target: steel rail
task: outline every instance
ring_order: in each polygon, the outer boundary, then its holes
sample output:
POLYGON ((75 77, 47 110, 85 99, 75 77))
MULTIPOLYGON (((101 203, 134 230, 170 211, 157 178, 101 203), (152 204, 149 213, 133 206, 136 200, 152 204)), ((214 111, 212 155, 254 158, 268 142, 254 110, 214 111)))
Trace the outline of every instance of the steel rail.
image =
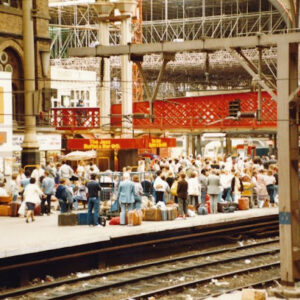
MULTIPOLYGON (((270 221, 261 222, 250 224, 246 224, 234 227, 228 227, 215 230, 210 230, 197 233, 188 234, 170 237, 150 240, 142 242, 132 243, 104 248, 91 250, 87 251, 83 251, 78 253, 69 254, 48 258, 14 264, 10 264, 5 266, 0 266, 0 272, 19 268, 26 267, 48 263, 62 261, 69 259, 96 254, 107 252, 115 251, 123 249, 127 249, 135 247, 140 247, 155 244, 160 244, 175 241, 197 238, 198 237, 207 236, 215 234, 219 234, 228 232, 233 233, 237 231, 245 229, 248 232, 258 231, 268 225, 273 225, 275 226, 279 224, 278 220, 272 220, 270 221)), ((199 228, 201 226, 197 226, 195 229, 199 228)))
MULTIPOLYGON (((144 274, 140 276, 132 278, 119 280, 114 282, 109 282, 96 285, 79 290, 58 295, 46 297, 48 299, 65 299, 74 297, 95 292, 112 288, 126 284, 136 282, 142 280, 153 278, 159 276, 163 276, 180 272, 190 270, 201 267, 205 267, 210 266, 221 263, 226 263, 246 258, 258 256, 263 255, 268 255, 279 251, 279 248, 270 249, 254 252, 256 253, 248 253, 233 257, 225 258, 217 260, 207 262, 207 261, 192 265, 188 266, 180 267, 176 269, 160 270, 157 272, 152 273, 144 274)), ((199 256, 205 256, 209 254, 212 255, 214 251, 216 255, 224 252, 231 252, 235 250, 241 250, 248 249, 255 246, 261 246, 265 244, 267 245, 275 242, 278 240, 274 240, 255 244, 237 247, 232 247, 227 250, 223 249, 221 250, 211 251, 197 255, 199 256)), ((116 270, 100 274, 96 277, 102 277, 106 275, 110 275, 119 271, 123 272, 130 271, 135 267, 130 267, 125 270, 116 270)), ((155 263, 151 263, 137 267, 141 268, 145 268, 149 266, 158 265, 159 262, 155 263)), ((160 262, 160 264, 173 262, 177 259, 176 258, 170 259, 160 262)), ((0 298, 5 297, 12 296, 12 294, 1 294, 0 298)), ((50 287, 49 285, 44 285, 42 289, 46 289, 50 287)), ((186 259, 189 259, 196 255, 188 255, 186 259)), ((91 278, 85 277, 80 280, 87 280, 91 278)), ((180 256, 179 261, 185 258, 180 256)), ((27 289, 26 293, 29 291, 27 289)), ((19 294, 24 294, 24 292, 19 294)))
MULTIPOLYGON (((229 272, 214 276, 211 276, 197 280, 168 287, 145 293, 142 294, 144 295, 136 295, 132 297, 128 298, 124 298, 128 300, 133 299, 137 300, 140 299, 147 299, 147 297, 150 297, 156 295, 163 294, 168 292, 177 290, 203 283, 209 282, 213 279, 218 279, 226 277, 240 274, 246 272, 264 269, 265 268, 269 268, 275 266, 279 266, 281 262, 274 262, 274 263, 248 268, 246 268, 242 270, 229 272)), ((269 279, 266 281, 260 281, 253 284, 254 285, 256 285, 276 280, 280 278, 280 276, 276 277, 271 278, 273 279, 269 279)), ((237 290, 241 288, 249 287, 250 285, 249 284, 243 286, 228 290, 227 292, 225 291, 221 294, 225 293, 229 293, 228 292, 237 290)), ((208 297, 209 296, 216 296, 220 295, 220 293, 216 293, 218 294, 208 294, 204 296, 202 296, 198 299, 204 299, 208 297)), ((225 288, 223 287, 223 289, 227 289, 225 288)))
MULTIPOLYGON (((269 254, 274 252, 278 252, 281 250, 278 248, 271 251, 270 250, 264 251, 259 252, 251 254, 247 254, 225 259, 222 259, 218 261, 213 261, 201 263, 190 266, 183 267, 176 269, 172 269, 165 271, 165 270, 152 274, 143 275, 138 277, 127 279, 121 281, 113 282, 105 284, 98 285, 82 290, 72 292, 68 292, 67 294, 51 297, 47 297, 47 300, 71 299, 78 296, 87 294, 116 287, 121 286, 125 284, 132 283, 142 280, 149 279, 159 276, 163 276, 184 271, 186 271, 197 268, 210 266, 215 264, 222 263, 231 262, 237 260, 256 256, 269 254)), ((217 278, 214 276, 209 276, 210 279, 217 278)), ((247 268, 246 271, 252 270, 251 268, 247 268)), ((228 276, 230 273, 237 274, 233 272, 228 272, 228 276)), ((276 263, 279 264, 279 262, 276 263)), ((259 267, 254 267, 257 268, 259 267)), ((225 276, 227 275, 222 275, 225 276)))
POLYGON ((4 298, 17 296, 32 292, 36 292, 38 291, 56 287, 61 285, 74 283, 93 279, 105 276, 113 275, 117 274, 136 270, 148 267, 151 267, 163 264, 170 263, 178 262, 183 260, 199 258, 200 257, 219 254, 257 247, 274 243, 279 241, 278 237, 269 241, 265 241, 257 243, 240 246, 224 248, 210 251, 187 255, 177 257, 168 259, 164 259, 148 263, 131 266, 125 268, 113 270, 108 271, 83 277, 84 278, 73 278, 69 279, 61 280, 40 285, 31 287, 27 287, 14 290, 2 293, 0 293, 0 299, 4 298))
POLYGON ((280 276, 278 275, 279 276, 275 276, 266 280, 257 281, 253 283, 245 285, 241 285, 237 287, 231 289, 227 289, 223 287, 222 286, 223 290, 222 292, 214 293, 213 293, 209 295, 202 296, 197 300, 203 300, 207 298, 207 296, 214 297, 220 296, 220 295, 229 293, 234 291, 251 287, 254 287, 259 286, 263 284, 267 284, 272 283, 275 281, 280 280, 280 276))

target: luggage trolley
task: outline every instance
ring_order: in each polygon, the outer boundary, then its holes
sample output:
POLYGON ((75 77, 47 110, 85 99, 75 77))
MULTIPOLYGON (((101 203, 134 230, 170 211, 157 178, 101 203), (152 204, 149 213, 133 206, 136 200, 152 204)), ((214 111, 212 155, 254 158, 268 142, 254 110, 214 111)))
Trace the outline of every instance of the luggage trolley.
MULTIPOLYGON (((111 201, 111 205, 113 204, 117 196, 118 186, 121 179, 121 173, 117 172, 101 172, 99 175, 99 182, 101 186, 102 190, 101 191, 100 198, 102 202, 109 201, 111 201)), ((110 210, 109 210, 105 212, 107 213, 106 214, 109 218, 115 216, 119 215, 119 211, 114 212, 110 212, 110 210)))

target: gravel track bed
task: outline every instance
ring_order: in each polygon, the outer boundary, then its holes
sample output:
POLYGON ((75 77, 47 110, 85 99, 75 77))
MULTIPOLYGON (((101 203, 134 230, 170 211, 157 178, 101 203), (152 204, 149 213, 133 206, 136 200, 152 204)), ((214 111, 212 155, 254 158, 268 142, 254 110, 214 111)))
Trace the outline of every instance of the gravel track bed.
MULTIPOLYGON (((64 285, 39 292, 29 294, 18 297, 14 297, 14 299, 50 299, 65 294, 70 294, 75 291, 88 289, 99 284, 107 285, 111 282, 118 282, 125 279, 129 280, 141 276, 151 276, 142 280, 137 280, 133 283, 121 284, 118 283, 116 287, 78 297, 72 297, 72 299, 124 299, 160 288, 181 284, 209 276, 214 276, 243 268, 262 265, 279 260, 277 249, 278 249, 278 241, 267 245, 261 246, 257 245, 252 248, 228 252, 191 259, 183 260, 169 264, 167 263, 138 270, 131 272, 124 272, 121 274, 116 274, 75 283, 74 284, 64 285), (224 259, 230 260, 239 254, 245 256, 239 260, 233 261, 223 262, 224 259), (258 257, 253 256, 248 259, 248 257, 259 251, 265 251, 266 253, 262 254, 258 257), (189 270, 185 270, 178 272, 179 268, 189 267, 189 270), (163 274, 166 270, 171 274, 163 274), (201 265, 196 268, 195 265, 201 265)), ((255 241, 252 242, 255 246, 255 241)), ((271 239, 264 239, 268 241, 271 239)))

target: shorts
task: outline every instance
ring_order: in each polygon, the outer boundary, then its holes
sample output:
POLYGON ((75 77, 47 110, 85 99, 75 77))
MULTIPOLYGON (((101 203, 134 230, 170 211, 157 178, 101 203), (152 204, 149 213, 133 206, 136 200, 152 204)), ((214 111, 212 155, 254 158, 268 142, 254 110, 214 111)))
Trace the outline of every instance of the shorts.
POLYGON ((26 202, 26 206, 29 211, 34 211, 35 208, 35 204, 30 202, 26 202))

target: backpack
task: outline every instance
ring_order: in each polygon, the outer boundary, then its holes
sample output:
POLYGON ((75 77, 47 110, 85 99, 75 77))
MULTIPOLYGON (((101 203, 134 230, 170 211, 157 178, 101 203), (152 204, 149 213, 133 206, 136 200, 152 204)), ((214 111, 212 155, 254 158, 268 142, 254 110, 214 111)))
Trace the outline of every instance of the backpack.
POLYGON ((170 191, 171 195, 176 196, 177 196, 177 193, 178 181, 174 181, 174 182, 171 187, 170 191))
POLYGON ((198 214, 201 215, 207 215, 208 213, 208 211, 206 207, 204 206, 199 206, 197 210, 198 214))
POLYGON ((57 199, 61 199, 65 201, 67 201, 67 198, 66 187, 62 185, 59 185, 56 190, 55 196, 57 199))

